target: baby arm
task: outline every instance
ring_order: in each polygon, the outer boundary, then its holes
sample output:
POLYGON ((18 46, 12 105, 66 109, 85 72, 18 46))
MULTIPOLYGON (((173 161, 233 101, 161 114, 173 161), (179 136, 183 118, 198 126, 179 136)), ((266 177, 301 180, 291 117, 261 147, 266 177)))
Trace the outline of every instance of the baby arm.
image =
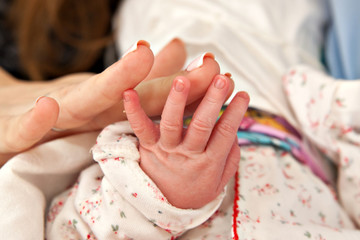
POLYGON ((183 115, 187 97, 190 89, 190 81, 184 77, 176 77, 165 105, 159 125, 153 123, 147 116, 141 107, 138 95, 132 90, 125 91, 123 95, 124 99, 124 106, 129 122, 140 142, 139 150, 141 159, 140 164, 142 169, 154 182, 173 206, 180 208, 200 208, 215 199, 223 190, 229 180, 236 172, 240 158, 240 150, 236 138, 237 129, 248 106, 249 98, 247 94, 243 92, 237 93, 220 119, 216 122, 220 110, 228 94, 230 87, 230 79, 222 75, 217 75, 209 87, 205 96, 196 110, 188 129, 183 129, 183 115))

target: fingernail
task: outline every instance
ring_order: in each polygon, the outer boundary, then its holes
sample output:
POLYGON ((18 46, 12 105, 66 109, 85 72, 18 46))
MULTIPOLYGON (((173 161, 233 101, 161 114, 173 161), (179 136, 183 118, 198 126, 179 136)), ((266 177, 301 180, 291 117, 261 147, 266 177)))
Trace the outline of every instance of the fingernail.
POLYGON ((236 94, 236 97, 239 97, 246 100, 248 103, 250 101, 250 97, 247 92, 243 91, 239 92, 236 94))
POLYGON ((125 102, 129 102, 130 101, 130 97, 127 92, 124 92, 123 95, 123 101, 125 102))
POLYGON ((207 53, 209 52, 205 53, 198 57, 193 61, 190 63, 186 69, 186 71, 191 71, 195 69, 199 68, 203 65, 204 61, 204 59, 207 57, 211 57, 209 58, 215 59, 214 55, 211 53, 207 53))
POLYGON ((184 90, 185 86, 183 80, 179 79, 175 79, 174 89, 178 92, 182 92, 184 90))
POLYGON ((224 88, 225 84, 225 79, 224 79, 220 77, 215 81, 214 87, 215 85, 215 88, 220 89, 224 88))
POLYGON ((45 98, 45 96, 41 96, 37 98, 35 102, 35 105, 37 105, 40 100, 44 98, 45 98))
POLYGON ((233 77, 232 76, 232 74, 228 72, 223 75, 227 76, 229 78, 233 77))
POLYGON ((148 47, 149 49, 150 45, 147 41, 143 40, 140 40, 138 41, 131 46, 123 55, 122 58, 123 58, 128 55, 128 54, 137 50, 138 46, 142 45, 148 47))
POLYGON ((66 131, 66 129, 62 129, 54 127, 50 129, 55 132, 61 132, 66 131))
POLYGON ((178 42, 182 44, 183 46, 184 44, 184 42, 179 38, 175 37, 175 38, 170 41, 173 42, 178 42))

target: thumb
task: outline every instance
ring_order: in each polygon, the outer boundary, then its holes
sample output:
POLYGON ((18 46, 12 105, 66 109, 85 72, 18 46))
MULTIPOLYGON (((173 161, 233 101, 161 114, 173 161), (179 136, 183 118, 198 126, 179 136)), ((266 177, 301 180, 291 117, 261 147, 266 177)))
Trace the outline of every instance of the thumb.
POLYGON ((36 102, 35 107, 29 111, 23 114, 17 116, 3 117, 0 118, 0 153, 13 153, 22 151, 32 146, 41 140, 45 135, 55 124, 57 120, 59 112, 59 105, 54 99, 47 97, 40 97, 36 102))

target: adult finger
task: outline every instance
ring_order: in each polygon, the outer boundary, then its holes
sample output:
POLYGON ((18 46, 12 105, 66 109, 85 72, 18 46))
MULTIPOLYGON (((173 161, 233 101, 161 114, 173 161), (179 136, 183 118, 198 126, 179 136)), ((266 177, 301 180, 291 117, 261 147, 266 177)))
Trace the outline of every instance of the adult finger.
MULTIPOLYGON (((214 60, 213 56, 204 54, 203 65, 197 69, 190 71, 182 71, 172 76, 158 78, 147 81, 142 81, 135 89, 140 97, 141 101, 141 105, 148 116, 154 117, 155 116, 159 116, 162 112, 171 88, 173 81, 176 76, 183 76, 190 80, 191 84, 191 88, 187 100, 187 104, 192 103, 200 98, 204 96, 215 75, 219 73, 219 64, 214 60)), ((108 109, 102 112, 92 119, 92 121, 85 125, 81 130, 95 129, 99 129, 113 122, 126 119, 126 115, 122 113, 123 107, 123 103, 119 102, 108 109)))
POLYGON ((183 115, 187 97, 189 92, 190 82, 187 78, 183 77, 177 77, 174 81, 173 86, 170 92, 169 96, 167 100, 161 117, 160 126, 160 142, 163 146, 167 148, 171 148, 177 146, 181 142, 183 127, 183 115))
POLYGON ((108 68, 103 72, 81 83, 66 87, 59 92, 52 94, 58 101, 61 108, 59 118, 55 127, 62 129, 74 128, 82 125, 90 120, 95 116, 102 112, 121 100, 123 91, 127 89, 133 88, 147 76, 153 64, 153 55, 147 42, 143 41, 139 41, 128 51, 122 59, 108 68))
POLYGON ((238 92, 234 97, 231 102, 226 109, 217 123, 211 136, 206 149, 209 155, 213 156, 213 159, 224 159, 228 154, 230 150, 235 137, 237 133, 238 128, 247 109, 249 101, 249 95, 245 92, 238 92), (221 151, 217 150, 221 148, 221 151))
POLYGON ((225 76, 221 75, 217 75, 214 79, 203 99, 194 114, 187 131, 184 140, 184 145, 188 150, 193 151, 200 152, 204 150, 206 146, 216 121, 218 117, 219 112, 224 102, 228 92, 230 79, 225 76))
POLYGON ((175 38, 166 45, 155 57, 153 66, 149 74, 144 81, 156 78, 172 75, 176 73, 181 70, 184 65, 186 58, 186 52, 184 44, 179 38, 175 38))
POLYGON ((159 138, 159 131, 153 122, 149 118, 141 107, 139 98, 135 90, 128 90, 123 93, 124 106, 128 120, 135 134, 138 138, 140 142, 143 146, 155 144, 159 138))
POLYGON ((36 104, 34 108, 28 112, 22 115, 11 117, 4 117, 0 118, 0 152, 4 153, 19 152, 24 150, 30 147, 40 141, 45 135, 54 125, 57 119, 59 111, 59 107, 57 103, 54 99, 47 97, 42 97, 38 99, 36 104))
POLYGON ((184 76, 191 81, 191 87, 189 95, 187 101, 188 104, 193 102, 205 95, 206 92, 215 75, 219 74, 219 66, 212 54, 203 54, 202 65, 190 71, 183 71, 179 72, 172 76, 160 78, 144 82, 142 82, 135 88, 141 97, 142 105, 146 112, 150 116, 158 116, 162 111, 171 88, 173 79, 177 76, 184 76))

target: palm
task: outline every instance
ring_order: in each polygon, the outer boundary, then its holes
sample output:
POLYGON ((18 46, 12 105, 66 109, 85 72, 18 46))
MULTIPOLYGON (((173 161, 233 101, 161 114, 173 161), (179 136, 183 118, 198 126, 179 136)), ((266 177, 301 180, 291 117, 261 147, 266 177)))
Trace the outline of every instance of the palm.
POLYGON ((182 123, 183 114, 190 87, 190 81, 184 77, 177 77, 165 105, 159 125, 154 124, 146 115, 139 103, 139 99, 135 91, 129 90, 124 93, 124 104, 129 122, 140 142, 140 165, 143 170, 156 184, 170 203, 177 207, 184 208, 199 208, 214 199, 221 192, 228 181, 235 173, 240 157, 240 151, 236 139, 236 132, 249 101, 247 94, 239 92, 220 119, 216 124, 219 111, 230 90, 230 79, 224 76, 217 75, 197 109, 185 134, 182 123), (219 89, 214 88, 214 82, 220 79, 223 83, 223 87, 219 89), (175 90, 177 84, 182 84, 181 91, 175 90))

